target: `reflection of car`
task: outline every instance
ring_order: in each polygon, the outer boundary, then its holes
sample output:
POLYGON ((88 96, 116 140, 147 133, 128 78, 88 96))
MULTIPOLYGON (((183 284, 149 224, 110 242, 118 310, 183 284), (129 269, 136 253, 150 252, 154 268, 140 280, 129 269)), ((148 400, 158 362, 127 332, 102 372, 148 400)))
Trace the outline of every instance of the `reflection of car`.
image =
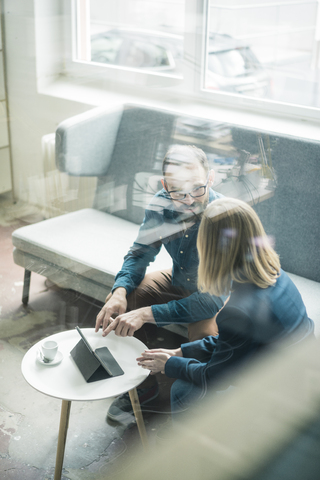
POLYGON ((161 33, 139 32, 133 30, 119 29, 114 29, 95 34, 91 36, 91 62, 103 63, 167 73, 177 75, 181 75, 180 64, 183 54, 183 45, 181 36, 161 33))
POLYGON ((248 45, 242 44, 228 35, 214 34, 210 34, 207 49, 207 68, 206 73, 205 88, 221 90, 248 95, 259 96, 267 96, 270 92, 270 79, 267 73, 248 45))
MULTIPOLYGON (((101 63, 141 69, 154 72, 161 72, 176 75, 182 75, 181 63, 183 56, 183 37, 179 35, 173 35, 160 32, 146 32, 116 28, 91 35, 91 62, 101 63)), ((227 91, 256 96, 265 96, 269 93, 270 81, 267 74, 249 46, 243 45, 228 35, 216 34, 209 34, 207 64, 205 79, 205 88, 210 89, 227 91)))

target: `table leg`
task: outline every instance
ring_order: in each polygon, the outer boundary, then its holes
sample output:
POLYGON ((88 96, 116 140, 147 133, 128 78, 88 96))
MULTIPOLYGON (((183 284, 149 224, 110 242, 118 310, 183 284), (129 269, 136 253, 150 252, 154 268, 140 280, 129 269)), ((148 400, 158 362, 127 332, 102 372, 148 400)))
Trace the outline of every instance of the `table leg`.
POLYGON ((143 418, 140 404, 139 399, 136 388, 135 388, 131 390, 130 389, 129 394, 133 410, 137 423, 137 425, 143 446, 144 448, 148 448, 149 445, 147 435, 143 418))
POLYGON ((27 306, 29 299, 30 284, 31 278, 31 271, 25 269, 24 276, 23 292, 22 297, 22 303, 27 306))
POLYGON ((66 400, 62 400, 60 422, 58 440, 55 469, 54 480, 61 480, 62 471, 65 449, 66 441, 69 422, 70 411, 71 407, 71 401, 66 400))

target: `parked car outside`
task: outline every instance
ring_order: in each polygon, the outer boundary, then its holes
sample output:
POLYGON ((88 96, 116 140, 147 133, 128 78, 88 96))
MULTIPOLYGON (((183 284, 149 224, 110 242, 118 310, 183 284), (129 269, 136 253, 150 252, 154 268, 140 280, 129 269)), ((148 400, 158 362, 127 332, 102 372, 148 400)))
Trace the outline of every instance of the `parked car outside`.
MULTIPOLYGON (((177 76, 182 76, 183 46, 183 36, 158 32, 139 31, 120 28, 114 28, 91 35, 91 61, 95 63, 121 66, 177 76)), ((265 97, 270 95, 270 80, 269 76, 249 46, 238 41, 228 35, 211 33, 207 43, 207 61, 204 88, 208 90, 218 90, 258 97, 265 97)))
POLYGON ((207 64, 205 80, 205 89, 222 90, 252 96, 265 97, 270 95, 271 85, 270 77, 257 58, 249 46, 232 38, 230 35, 210 34, 207 46, 207 64))
POLYGON ((91 61, 97 63, 103 63, 147 70, 153 72, 157 72, 182 76, 181 67, 181 63, 183 56, 183 44, 181 36, 154 32, 144 32, 122 29, 111 29, 104 32, 98 33, 91 36, 91 61))

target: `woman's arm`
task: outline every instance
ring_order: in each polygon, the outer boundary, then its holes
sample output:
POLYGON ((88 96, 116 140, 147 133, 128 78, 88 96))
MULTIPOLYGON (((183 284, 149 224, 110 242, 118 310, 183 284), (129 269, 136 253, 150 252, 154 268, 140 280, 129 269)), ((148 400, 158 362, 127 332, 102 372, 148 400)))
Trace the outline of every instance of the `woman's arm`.
POLYGON ((259 346, 253 339, 252 334, 252 323, 247 315, 233 308, 225 311, 223 316, 220 320, 218 315, 219 336, 212 351, 210 359, 204 360, 209 352, 208 346, 214 337, 207 337, 201 341, 191 343, 182 345, 183 358, 173 357, 168 358, 165 367, 165 372, 167 376, 188 381, 196 385, 203 387, 216 380, 229 371, 240 366, 242 362, 255 352, 259 346), (196 348, 195 352, 200 359, 201 357, 199 350, 200 346, 204 346, 202 359, 199 360, 192 357, 192 349, 196 348))
POLYGON ((182 357, 182 352, 181 347, 173 350, 165 349, 158 349, 146 350, 140 355, 142 356, 137 358, 138 364, 144 368, 149 369, 152 375, 159 372, 164 373, 166 363, 169 358, 174 357, 182 357))

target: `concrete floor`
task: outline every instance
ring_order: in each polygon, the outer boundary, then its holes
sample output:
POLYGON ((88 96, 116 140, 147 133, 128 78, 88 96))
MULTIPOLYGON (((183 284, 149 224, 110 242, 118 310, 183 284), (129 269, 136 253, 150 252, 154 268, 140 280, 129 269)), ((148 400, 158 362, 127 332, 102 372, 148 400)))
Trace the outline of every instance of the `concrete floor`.
MULTIPOLYGON (((11 235, 16 228, 41 219, 38 213, 30 209, 25 205, 12 205, 9 197, 0 194, 0 412, 0 479, 5 480, 48 480, 53 478, 60 414, 61 401, 44 395, 36 391, 26 383, 21 373, 20 365, 25 352, 34 344, 43 338, 57 332, 73 329, 77 323, 82 327, 94 327, 95 318, 101 307, 99 303, 90 298, 70 290, 61 289, 50 283, 42 276, 32 273, 29 303, 26 307, 21 302, 24 270, 13 263, 11 235)), ((62 479, 79 480, 88 479, 97 480, 104 479, 121 470, 124 458, 129 462, 136 448, 140 448, 140 438, 133 417, 125 424, 111 424, 106 422, 106 412, 113 398, 94 402, 72 402, 63 473, 62 479)), ((169 392, 172 381, 163 375, 159 375, 160 395, 143 415, 151 445, 158 441, 158 430, 170 419, 169 392)), ((165 330, 150 325, 148 332, 148 346, 174 348, 178 346, 183 339, 165 330)))

